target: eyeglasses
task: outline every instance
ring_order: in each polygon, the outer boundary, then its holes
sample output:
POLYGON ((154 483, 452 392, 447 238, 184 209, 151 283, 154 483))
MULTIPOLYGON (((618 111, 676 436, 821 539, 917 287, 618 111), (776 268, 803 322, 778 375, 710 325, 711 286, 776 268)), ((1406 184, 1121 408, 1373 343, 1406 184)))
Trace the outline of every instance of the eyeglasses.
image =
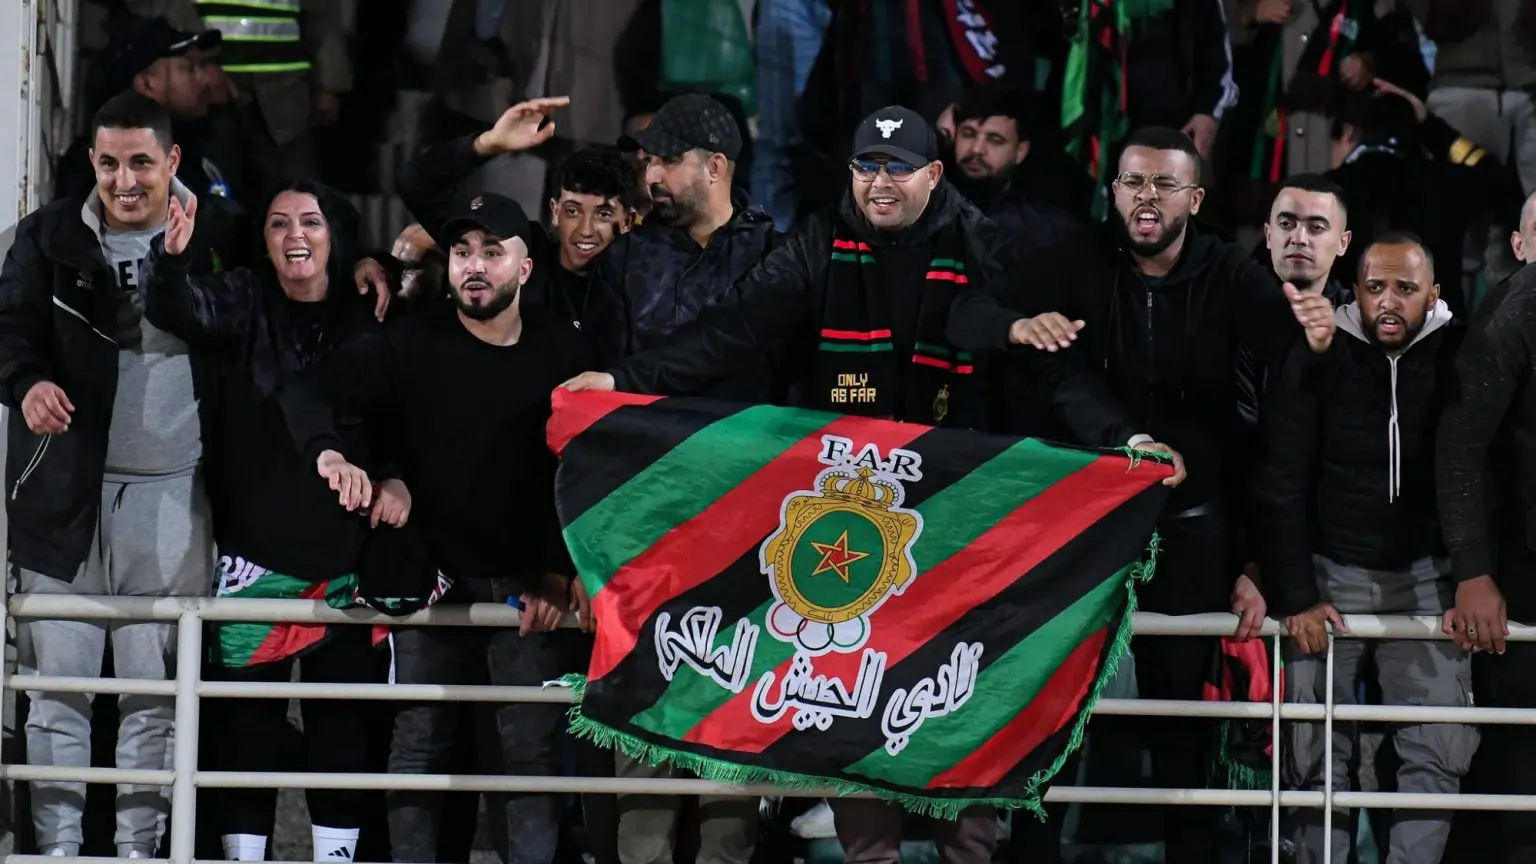
POLYGON ((1124 172, 1115 178, 1115 182, 1122 188, 1135 194, 1139 194, 1144 191, 1155 191, 1158 196, 1171 196, 1187 189, 1199 188, 1199 184, 1183 184, 1177 178, 1167 175, 1156 175, 1150 176, 1135 172, 1124 172))
POLYGON ((882 162, 874 160, 854 159, 849 162, 850 169, 858 180, 865 181, 871 181, 876 179, 882 167, 892 181, 903 181, 914 175, 922 167, 899 161, 892 161, 882 162))

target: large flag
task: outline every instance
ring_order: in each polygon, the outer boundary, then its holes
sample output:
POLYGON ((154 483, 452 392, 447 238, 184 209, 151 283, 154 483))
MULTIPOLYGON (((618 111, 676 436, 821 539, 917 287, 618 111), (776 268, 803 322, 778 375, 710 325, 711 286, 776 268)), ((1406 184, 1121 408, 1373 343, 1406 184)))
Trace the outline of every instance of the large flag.
POLYGON ((1153 527, 1165 496, 1168 467, 1132 454, 1055 447, 1038 441, 765 406, 560 391, 549 427, 549 443, 561 457, 556 496, 566 540, 598 621, 596 646, 572 716, 576 733, 645 761, 667 760, 707 778, 870 791, 922 812, 949 817, 974 802, 1036 809, 1046 784, 1080 742, 1093 702, 1128 645, 1134 581, 1150 573, 1153 527))

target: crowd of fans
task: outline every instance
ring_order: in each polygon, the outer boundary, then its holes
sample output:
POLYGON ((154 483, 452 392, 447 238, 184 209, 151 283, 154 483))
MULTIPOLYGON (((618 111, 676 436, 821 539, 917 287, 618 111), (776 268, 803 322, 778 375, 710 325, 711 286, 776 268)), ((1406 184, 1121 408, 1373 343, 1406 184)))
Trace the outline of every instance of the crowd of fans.
MULTIPOLYGON (((22 219, 0 273, 0 401, 11 408, 6 473, 11 588, 24 593, 315 599, 402 614, 438 603, 507 602, 522 610, 522 629, 210 624, 210 680, 535 685, 584 668, 594 621, 552 508, 554 461, 542 439, 554 388, 704 396, 1164 453, 1175 463, 1155 577, 1139 591, 1145 612, 1236 614, 1230 647, 1283 620, 1287 700, 1398 705, 1536 707, 1536 692, 1506 623, 1536 617, 1536 388, 1536 198, 1536 31, 1517 0, 1051 0, 727 1, 741 28, 690 41, 672 2, 616 2, 586 21, 582 2, 444 4, 444 52, 436 52, 429 144, 388 180, 414 219, 387 249, 369 249, 318 130, 349 123, 347 35, 325 0, 126 2, 138 16, 112 17, 91 78, 91 126, 59 164, 57 200, 22 219), (1440 616, 1448 641, 1350 640, 1348 614, 1440 616), (753 58, 755 73, 681 82, 679 51, 753 58), (503 95, 493 112, 470 107, 479 89, 503 95)), ((200 737, 203 767, 253 772, 296 763, 312 771, 661 777, 679 773, 565 740, 562 706, 513 703, 481 716, 458 705, 304 701, 300 744, 279 700, 210 700, 200 737)), ((486 796, 492 837, 505 861, 741 862, 787 858, 778 834, 796 814, 752 799, 588 796, 486 796)), ((1370 725, 1293 723, 1282 726, 1285 788, 1449 793, 1535 793, 1536 732, 1445 723, 1370 725)), ((1039 822, 980 806, 926 827, 881 801, 820 802, 793 822, 802 839, 835 835, 848 862, 897 862, 914 831, 929 831, 944 861, 1062 861, 1065 807, 1039 822)), ((461 794, 309 790, 314 860, 466 861, 469 833, 461 794)), ((118 768, 163 769, 172 730, 170 698, 30 692, 24 719, 27 762, 85 767, 106 713, 118 768)), ((71 677, 166 678, 176 646, 171 623, 21 621, 16 628, 21 674, 71 677)), ((1371 813, 1379 861, 1536 861, 1536 814, 1371 813)), ((1203 721, 1094 722, 1100 766, 1128 739, 1158 788, 1209 788, 1228 729, 1203 721)), ((1267 827, 1252 813, 1236 828, 1219 807, 1163 806, 1144 832, 1109 830, 1099 842, 1159 842, 1170 864, 1267 858, 1267 827)), ((273 833, 275 790, 208 790, 199 814, 200 857, 263 860, 273 833)), ((1125 685, 1147 699, 1207 699, 1218 639, 1138 638, 1125 685)), ((32 841, 40 854, 72 857, 104 844, 88 835, 85 783, 28 783, 32 841)), ((1296 809, 1280 831, 1288 861, 1367 861, 1354 813, 1296 809)), ((165 840, 167 789, 119 786, 111 842, 118 857, 155 857, 165 840)))

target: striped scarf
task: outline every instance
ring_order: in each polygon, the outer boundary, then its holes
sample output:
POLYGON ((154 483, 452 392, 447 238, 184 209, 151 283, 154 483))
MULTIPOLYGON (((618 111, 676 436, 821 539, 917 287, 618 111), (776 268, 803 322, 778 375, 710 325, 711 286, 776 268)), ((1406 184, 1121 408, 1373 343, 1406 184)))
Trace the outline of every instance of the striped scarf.
POLYGON ((1174 0, 1081 0, 1074 27, 1069 30, 1069 50, 1065 71, 1061 119, 1068 155, 1083 164, 1100 189, 1093 204, 1095 219, 1102 219, 1108 205, 1102 191, 1115 170, 1110 152, 1128 131, 1126 69, 1132 24, 1171 11, 1174 0))
MULTIPOLYGON (((1272 57, 1264 93, 1264 106, 1260 114, 1262 125, 1256 137, 1248 171, 1249 179, 1277 185, 1289 173, 1287 165, 1287 114, 1295 109, 1326 114, 1327 96, 1305 99, 1306 104, 1298 104, 1296 99, 1287 99, 1284 90, 1284 49, 1277 37, 1270 44, 1272 57)), ((1292 82, 1293 91, 1301 81, 1306 89, 1312 91, 1335 89, 1338 66, 1352 51, 1360 28, 1360 0, 1339 0, 1331 15, 1324 14, 1318 28, 1308 39, 1308 48, 1304 53, 1292 82)), ((1269 25, 1276 37, 1283 28, 1278 25, 1269 25)))
POLYGON ((977 419, 969 414, 977 404, 975 366, 972 356, 951 346, 945 336, 949 310, 955 296, 969 284, 963 252, 965 243, 957 225, 946 229, 935 239, 919 301, 911 357, 897 357, 892 331, 892 302, 877 265, 874 250, 841 223, 833 237, 818 349, 805 395, 807 407, 847 414, 962 427, 974 425, 977 419))

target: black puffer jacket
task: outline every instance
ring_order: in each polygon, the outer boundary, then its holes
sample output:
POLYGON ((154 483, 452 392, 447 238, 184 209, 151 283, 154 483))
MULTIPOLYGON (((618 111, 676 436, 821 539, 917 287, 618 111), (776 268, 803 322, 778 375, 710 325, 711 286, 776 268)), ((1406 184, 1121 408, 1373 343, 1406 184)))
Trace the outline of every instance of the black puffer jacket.
POLYGON ((1401 569, 1440 550, 1433 465, 1436 425, 1453 376, 1452 363, 1461 330, 1450 326, 1452 315, 1444 301, 1438 301, 1416 339, 1394 358, 1366 339, 1355 303, 1335 311, 1339 329, 1327 354, 1315 355, 1300 341, 1282 370, 1270 380, 1261 414, 1262 461, 1255 475, 1256 538, 1272 613, 1283 616, 1304 611, 1320 601, 1311 556, 1316 553, 1342 564, 1374 569, 1401 569))
MULTIPOLYGON (((707 307, 739 304, 742 296, 736 284, 770 253, 778 238, 771 218, 763 209, 750 205, 738 190, 732 219, 716 231, 702 248, 685 230, 649 221, 617 238, 596 261, 592 290, 617 295, 624 308, 627 321, 626 351, 633 354, 669 344, 673 334, 699 317, 707 307)), ((703 395, 745 401, 768 400, 774 386, 765 363, 713 382, 703 395)))
MULTIPOLYGON (((365 518, 341 509, 334 494, 293 444, 274 396, 302 372, 352 340, 379 331, 372 299, 352 291, 352 271, 356 257, 358 218, 355 209, 337 193, 318 184, 306 184, 303 190, 315 195, 328 224, 331 241, 328 296, 315 303, 299 303, 285 296, 268 261, 216 275, 190 276, 187 256, 168 256, 158 237, 146 262, 145 315, 149 322, 187 342, 203 362, 217 371, 217 397, 202 406, 217 415, 219 461, 208 496, 220 515, 214 537, 222 555, 239 556, 286 575, 318 581, 354 572, 370 525, 365 518)), ((350 460, 377 475, 376 441, 390 430, 385 419, 343 416, 336 422, 350 460)))
MULTIPOLYGON (((118 381, 119 344, 110 336, 118 325, 118 275, 102 254, 99 219, 85 196, 58 200, 25 217, 16 227, 15 237, 0 273, 0 404, 10 407, 5 476, 10 563, 66 582, 74 579, 95 538, 108 439, 118 381), (75 408, 68 432, 42 437, 31 433, 19 408, 29 389, 40 381, 52 381, 64 390, 75 408)), ((199 223, 189 255, 191 273, 211 273, 245 260, 250 244, 230 213, 210 207, 199 223)), ((217 383, 211 369, 194 355, 192 366, 194 389, 200 406, 210 399, 217 383)), ((214 461, 212 415, 200 409, 205 464, 214 461)), ((173 193, 184 197, 188 191, 177 182, 173 193)))

